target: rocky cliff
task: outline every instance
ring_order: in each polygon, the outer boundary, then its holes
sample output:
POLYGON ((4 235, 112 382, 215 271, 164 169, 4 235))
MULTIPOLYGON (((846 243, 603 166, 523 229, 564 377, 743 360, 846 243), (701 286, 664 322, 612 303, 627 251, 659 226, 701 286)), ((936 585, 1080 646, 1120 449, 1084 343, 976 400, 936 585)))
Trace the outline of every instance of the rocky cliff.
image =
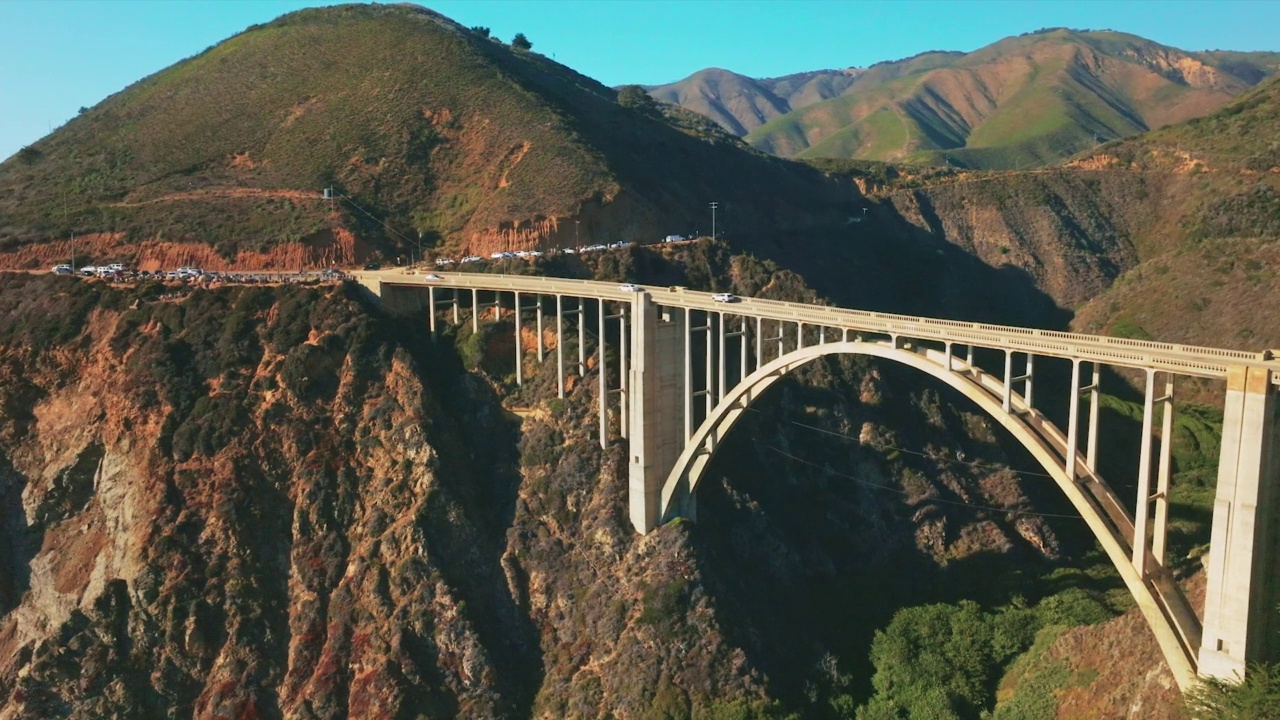
MULTIPOLYGON (((554 370, 543 367, 518 389, 510 385, 510 319, 448 330, 438 341, 366 304, 351 288, 229 288, 175 296, 156 286, 122 290, 72 279, 5 275, 0 288, 0 568, 0 717, 644 717, 773 717, 789 709, 831 718, 837 700, 867 693, 867 648, 874 630, 906 603, 1035 591, 1015 568, 1047 568, 1089 545, 1068 527, 1063 535, 1035 513, 1053 499, 1018 476, 1027 460, 1005 450, 999 432, 947 394, 891 368, 851 360, 818 364, 764 401, 715 462, 701 496, 702 518, 639 538, 626 520, 625 458, 618 444, 601 451, 594 431, 594 383, 571 378, 569 398, 554 400, 554 370), (1010 582, 973 584, 995 572, 1010 582)), ((764 297, 814 298, 794 276, 734 259, 726 274, 764 297)))

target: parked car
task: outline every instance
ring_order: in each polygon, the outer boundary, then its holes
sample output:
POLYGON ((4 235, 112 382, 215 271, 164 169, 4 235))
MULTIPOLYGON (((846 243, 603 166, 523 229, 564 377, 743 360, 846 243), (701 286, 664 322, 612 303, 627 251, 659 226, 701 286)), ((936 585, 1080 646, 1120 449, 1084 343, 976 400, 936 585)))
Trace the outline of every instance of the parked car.
POLYGON ((87 276, 92 276, 97 274, 97 267, 93 266, 83 266, 79 271, 82 275, 87 276))
POLYGON ((435 273, 431 273, 424 276, 425 281, 440 281, 444 280, 444 278, 435 273))
POLYGON ((643 289, 635 284, 630 283, 626 283, 619 286, 618 290, 625 292, 639 292, 643 289))
POLYGON ((61 264, 53 267, 52 272, 59 275, 69 275, 73 273, 72 267, 68 264, 61 264))
POLYGON ((363 267, 364 270, 369 271, 373 271, 380 270, 380 263, 373 261, 371 261, 366 263, 363 267))
POLYGON ((717 293, 712 296, 713 301, 721 303, 730 303, 737 302, 740 300, 736 295, 729 293, 717 293))

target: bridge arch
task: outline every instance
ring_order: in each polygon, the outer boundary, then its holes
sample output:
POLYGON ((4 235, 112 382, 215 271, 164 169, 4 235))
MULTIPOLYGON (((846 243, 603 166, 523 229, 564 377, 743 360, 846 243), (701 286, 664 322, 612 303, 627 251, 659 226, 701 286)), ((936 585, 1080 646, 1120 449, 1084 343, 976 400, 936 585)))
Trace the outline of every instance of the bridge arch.
POLYGON ((780 379, 818 358, 838 354, 858 354, 893 361, 919 370, 957 390, 1003 426, 1035 458, 1070 501, 1114 564, 1148 623, 1179 686, 1185 688, 1195 683, 1201 627, 1187 600, 1166 569, 1148 561, 1145 576, 1132 562, 1133 521, 1120 498, 1084 462, 1075 462, 1076 478, 1068 477, 1063 460, 1067 451, 1067 437, 1039 412, 1029 407, 1022 397, 1005 388, 1003 381, 942 351, 921 347, 910 348, 892 339, 884 341, 845 341, 825 343, 800 348, 761 366, 727 392, 685 444, 661 490, 660 517, 664 522, 678 514, 680 501, 695 491, 719 445, 751 404, 780 379), (1010 394, 1010 412, 1004 410, 1004 394, 1010 394))

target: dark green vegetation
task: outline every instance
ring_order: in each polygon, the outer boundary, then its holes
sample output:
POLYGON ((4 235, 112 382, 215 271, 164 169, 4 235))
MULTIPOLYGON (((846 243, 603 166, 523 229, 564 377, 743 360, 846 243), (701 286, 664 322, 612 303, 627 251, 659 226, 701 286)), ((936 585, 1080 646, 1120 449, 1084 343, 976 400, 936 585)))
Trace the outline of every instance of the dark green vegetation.
POLYGON ((857 196, 802 165, 780 161, 717 138, 697 122, 619 105, 613 91, 527 48, 512 48, 422 8, 410 6, 345 6, 301 11, 253 28, 127 88, 0 165, 0 252, 70 234, 122 232, 121 248, 149 238, 210 244, 228 259, 240 251, 266 251, 291 241, 316 246, 342 241, 347 229, 374 248, 405 253, 421 232, 427 245, 560 245, 574 236, 574 219, 581 221, 582 241, 653 240, 671 232, 689 232, 705 215, 705 200, 712 197, 737 207, 743 234, 781 233, 822 225, 857 196), (368 216, 342 200, 326 204, 319 192, 330 185, 369 211, 368 216), (766 194, 772 198, 768 209, 747 200, 766 194))
POLYGON ((1191 692, 1188 701, 1193 717, 1199 720, 1269 720, 1280 716, 1280 665, 1256 665, 1251 667, 1243 683, 1233 684, 1211 680, 1191 692))
MULTIPOLYGON (((1276 54, 1225 54, 1184 52, 1126 34, 1107 31, 1075 31, 1059 28, 1008 38, 968 54, 934 53, 873 68, 856 77, 833 97, 776 116, 746 135, 751 145, 782 156, 854 158, 977 168, 1026 168, 1047 165, 1108 140, 1132 135, 1205 114, 1223 105, 1277 68, 1276 54)), ((709 115, 718 120, 724 112, 709 115)))

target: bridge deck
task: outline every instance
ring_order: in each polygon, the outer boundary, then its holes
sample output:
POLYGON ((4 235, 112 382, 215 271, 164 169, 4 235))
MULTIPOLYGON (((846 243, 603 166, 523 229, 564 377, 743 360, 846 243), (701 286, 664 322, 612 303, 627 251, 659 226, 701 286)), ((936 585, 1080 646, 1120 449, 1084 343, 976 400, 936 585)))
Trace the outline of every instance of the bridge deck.
MULTIPOLYGON (((744 297, 733 303, 714 302, 712 294, 675 287, 644 287, 658 305, 716 312, 858 332, 897 335, 922 340, 929 340, 1144 369, 1150 368, 1190 376, 1225 379, 1230 366, 1266 367, 1274 384, 1280 384, 1280 361, 1269 359, 1270 354, 1103 336, 830 307, 744 297)), ((620 289, 616 283, 572 279, 476 273, 389 270, 354 272, 357 281, 379 281, 385 285, 452 288, 575 296, 629 302, 634 293, 620 289), (439 276, 441 280, 427 280, 430 274, 439 276)))

